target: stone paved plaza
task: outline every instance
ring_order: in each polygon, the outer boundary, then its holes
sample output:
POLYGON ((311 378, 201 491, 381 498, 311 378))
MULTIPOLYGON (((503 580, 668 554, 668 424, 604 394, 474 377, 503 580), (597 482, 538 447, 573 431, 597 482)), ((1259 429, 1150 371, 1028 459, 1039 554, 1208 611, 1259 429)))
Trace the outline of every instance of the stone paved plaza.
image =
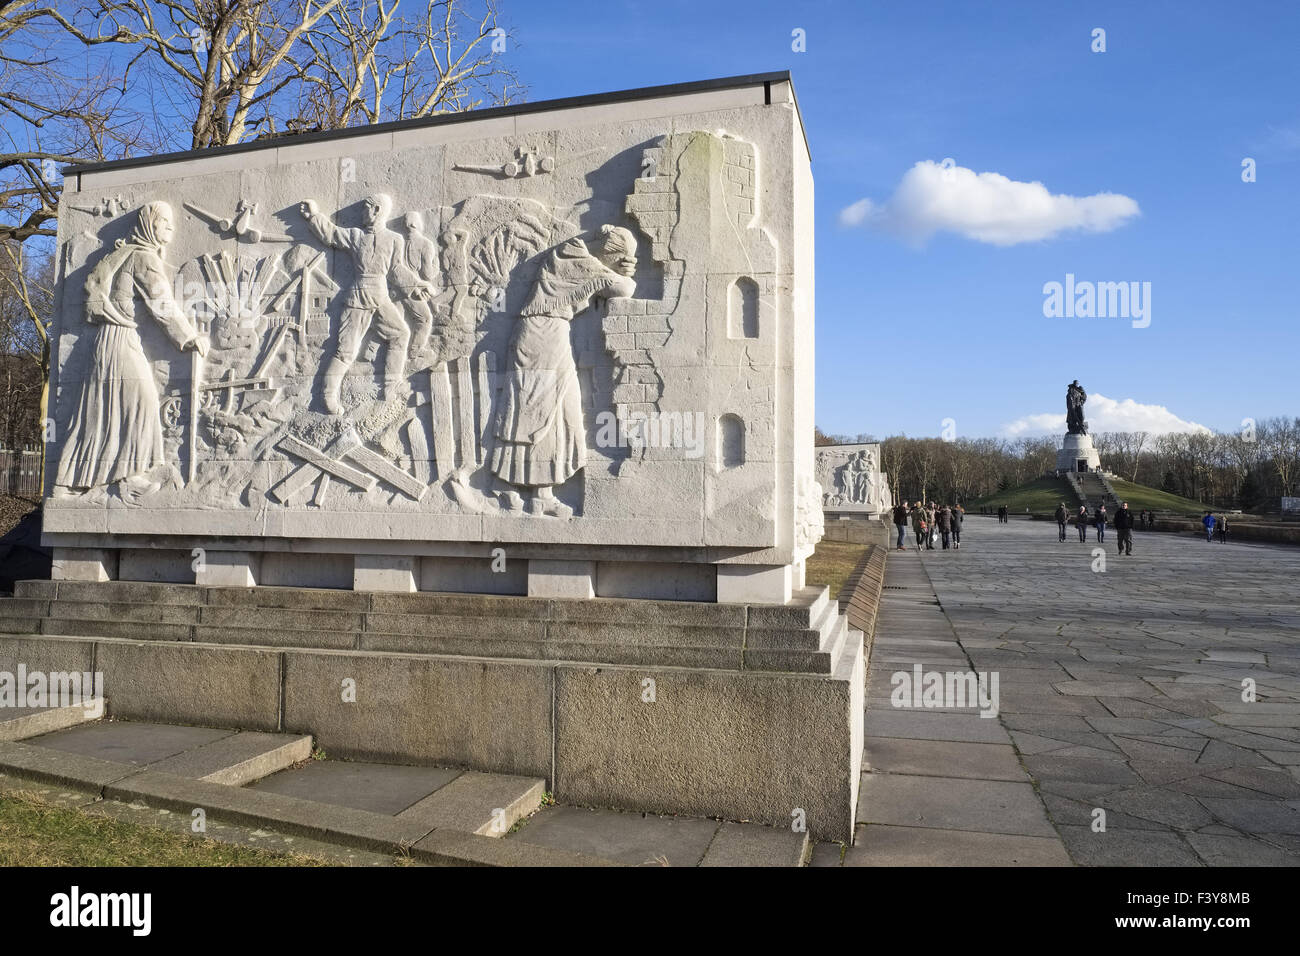
MULTIPOLYGON (((871 666, 867 719, 867 761, 856 845, 844 853, 843 865, 1073 863, 1084 865, 1296 865, 1300 857, 1300 549, 1257 544, 1208 544, 1200 538, 1136 531, 1133 556, 1117 556, 1115 539, 1058 542, 1054 523, 1017 519, 1005 524, 977 517, 966 522, 962 551, 891 552, 871 666), (919 663, 928 671, 984 670, 998 674, 1001 711, 997 721, 980 717, 971 708, 941 712, 890 707, 891 674, 919 663), (1243 702, 1243 680, 1255 684, 1256 702, 1243 702), (1105 547, 1105 572, 1093 571, 1097 547, 1105 547), (1093 831, 1096 808, 1105 809, 1105 832, 1093 831)), ((819 845, 813 864, 835 864, 834 849, 819 845)))

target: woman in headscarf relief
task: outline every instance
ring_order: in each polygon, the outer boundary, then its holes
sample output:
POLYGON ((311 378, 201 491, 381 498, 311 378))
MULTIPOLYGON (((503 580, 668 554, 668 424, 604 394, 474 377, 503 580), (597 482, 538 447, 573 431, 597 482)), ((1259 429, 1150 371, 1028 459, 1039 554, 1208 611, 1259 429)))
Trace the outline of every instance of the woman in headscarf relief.
POLYGON ((175 234, 173 210, 166 202, 150 202, 140 209, 133 233, 96 265, 86 283, 86 319, 95 331, 91 357, 70 422, 69 431, 55 478, 55 485, 81 493, 118 482, 120 495, 128 501, 157 489, 173 470, 166 460, 160 416, 160 396, 137 329, 140 320, 156 321, 176 348, 206 354, 208 344, 175 301, 163 251, 175 234))
POLYGON ((509 348, 505 382, 496 423, 491 465, 498 478, 514 487, 503 495, 507 509, 521 508, 526 493, 528 514, 570 517, 574 510, 554 497, 553 491, 585 466, 586 450, 580 390, 570 335, 570 321, 596 298, 629 297, 635 292, 636 240, 627 229, 605 225, 599 232, 600 252, 594 256, 581 238, 574 237, 547 253, 529 299, 519 317, 509 348))

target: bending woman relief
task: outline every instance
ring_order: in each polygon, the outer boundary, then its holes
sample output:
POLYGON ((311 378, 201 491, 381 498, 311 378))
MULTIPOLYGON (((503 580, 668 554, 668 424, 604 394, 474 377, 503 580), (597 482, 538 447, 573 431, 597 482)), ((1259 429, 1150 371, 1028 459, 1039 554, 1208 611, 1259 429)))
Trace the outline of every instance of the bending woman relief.
POLYGON ((511 339, 491 459, 492 472, 509 487, 501 494, 506 510, 525 509, 528 514, 571 517, 574 509, 554 496, 554 487, 563 484, 584 467, 587 454, 580 389, 570 335, 570 321, 598 298, 630 297, 635 290, 636 240, 628 229, 606 225, 599 231, 600 252, 593 254, 581 238, 571 238, 546 255, 530 296, 519 317, 511 339))
POLYGON ((206 355, 207 343, 175 301, 163 251, 176 233, 173 211, 166 202, 151 202, 140 209, 134 231, 96 265, 86 283, 86 318, 94 336, 90 359, 70 421, 69 431, 56 474, 55 485, 63 494, 84 494, 116 484, 119 496, 128 503, 159 489, 164 482, 180 483, 179 471, 167 461, 161 423, 159 391, 137 330, 141 321, 158 323, 178 350, 206 355))

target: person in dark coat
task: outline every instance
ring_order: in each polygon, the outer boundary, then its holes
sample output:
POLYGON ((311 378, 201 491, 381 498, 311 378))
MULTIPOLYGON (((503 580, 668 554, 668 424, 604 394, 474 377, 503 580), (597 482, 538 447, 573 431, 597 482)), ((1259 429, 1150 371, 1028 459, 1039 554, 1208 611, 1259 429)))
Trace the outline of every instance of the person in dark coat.
POLYGON ((911 510, 910 514, 913 530, 915 534, 916 544, 918 551, 922 550, 923 542, 928 536, 929 532, 927 527, 926 514, 920 501, 917 501, 911 510))
POLYGON ((896 550, 900 551, 905 550, 904 546, 904 542, 908 521, 908 510, 905 503, 899 503, 893 510, 893 520, 897 530, 897 535, 896 550))
POLYGON ((947 505, 943 505, 936 513, 936 522, 942 541, 942 549, 946 550, 950 548, 951 522, 951 511, 947 505))
POLYGON ((1058 540, 1063 543, 1066 539, 1066 529, 1068 518, 1068 514, 1062 501, 1058 506, 1055 512, 1055 519, 1058 525, 1058 540))
POLYGON ((1086 505, 1081 505, 1078 512, 1075 517, 1076 528, 1080 542, 1086 543, 1087 528, 1089 521, 1086 505))
POLYGON ((1132 555, 1132 531, 1134 524, 1133 514, 1129 511, 1127 502, 1124 502, 1114 516, 1113 523, 1117 533, 1119 553, 1123 555, 1132 555))
POLYGON ((951 511, 951 525, 953 540, 953 546, 954 550, 960 549, 960 538, 962 525, 964 514, 964 509, 959 505, 954 505, 951 511))
POLYGON ((1104 540, 1105 530, 1108 518, 1104 503, 1097 508, 1094 517, 1094 522, 1096 527, 1097 541, 1102 543, 1104 540))

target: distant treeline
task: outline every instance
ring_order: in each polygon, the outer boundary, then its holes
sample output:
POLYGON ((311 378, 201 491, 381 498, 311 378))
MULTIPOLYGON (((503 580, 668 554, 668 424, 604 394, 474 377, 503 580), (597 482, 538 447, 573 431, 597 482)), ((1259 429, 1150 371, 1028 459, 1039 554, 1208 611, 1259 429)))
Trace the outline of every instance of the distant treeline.
MULTIPOLYGON (((1281 496, 1294 496, 1300 481, 1300 417, 1265 418, 1237 432, 1152 435, 1146 432, 1104 432, 1091 435, 1104 468, 1126 480, 1153 487, 1215 507, 1277 510, 1281 496)), ((925 498, 945 502, 970 501, 1028 482, 1054 470, 1060 437, 955 439, 826 435, 817 429, 816 445, 879 441, 881 445, 881 467, 887 474, 895 500, 925 498)))

